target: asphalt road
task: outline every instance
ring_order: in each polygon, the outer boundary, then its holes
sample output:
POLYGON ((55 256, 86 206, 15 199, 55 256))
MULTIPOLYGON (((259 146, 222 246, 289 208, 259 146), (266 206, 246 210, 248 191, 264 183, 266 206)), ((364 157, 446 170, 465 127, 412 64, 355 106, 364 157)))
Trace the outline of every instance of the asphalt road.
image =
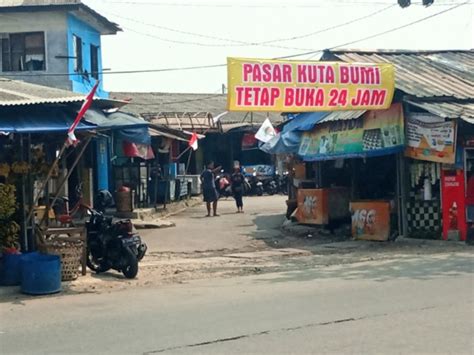
POLYGON ((283 353, 303 354, 308 353, 368 354, 427 353, 473 354, 474 349, 474 259, 472 253, 452 254, 404 258, 394 261, 370 262, 247 277, 201 281, 158 288, 138 288, 120 292, 25 299, 0 304, 0 353, 5 354, 17 353, 148 354, 166 353, 175 354, 200 353, 206 354, 283 353))

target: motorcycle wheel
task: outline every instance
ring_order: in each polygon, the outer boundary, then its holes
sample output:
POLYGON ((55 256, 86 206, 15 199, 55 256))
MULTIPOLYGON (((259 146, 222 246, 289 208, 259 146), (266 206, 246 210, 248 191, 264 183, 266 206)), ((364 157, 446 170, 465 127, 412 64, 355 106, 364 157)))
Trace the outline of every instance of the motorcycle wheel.
POLYGON ((136 257, 133 253, 129 248, 124 248, 123 251, 123 256, 125 260, 126 258, 126 265, 122 270, 123 275, 127 278, 131 279, 135 278, 138 272, 138 261, 136 257))
POLYGON ((263 196, 263 189, 259 188, 258 188, 256 192, 257 196, 263 196))
POLYGON ((107 261, 103 260, 99 260, 94 257, 90 251, 91 250, 87 250, 87 258, 86 263, 88 267, 88 268, 97 273, 102 273, 107 271, 111 269, 111 266, 107 261))

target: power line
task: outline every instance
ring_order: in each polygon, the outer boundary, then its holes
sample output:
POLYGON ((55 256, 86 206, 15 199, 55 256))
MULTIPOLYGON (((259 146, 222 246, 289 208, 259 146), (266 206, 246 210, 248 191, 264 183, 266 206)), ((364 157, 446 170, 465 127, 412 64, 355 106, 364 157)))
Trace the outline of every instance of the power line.
POLYGON ((443 14, 453 10, 471 2, 469 0, 449 8, 428 16, 422 18, 403 25, 392 28, 388 30, 377 33, 363 38, 341 44, 331 47, 323 49, 302 53, 280 57, 279 59, 285 59, 319 53, 325 50, 330 50, 343 47, 370 39, 378 37, 413 25, 443 14))
MULTIPOLYGON (((384 35, 413 25, 443 14, 470 3, 470 0, 469 0, 444 10, 409 23, 399 26, 362 38, 327 48, 315 50, 307 52, 272 58, 275 59, 285 59, 309 55, 319 53, 328 50, 335 49, 384 35)), ((119 74, 128 74, 147 73, 168 72, 178 71, 197 70, 224 67, 228 64, 213 64, 209 65, 165 68, 156 69, 136 70, 112 71, 104 71, 97 73, 106 75, 119 74)), ((26 74, 20 74, 16 73, 12 74, 8 74, 2 73, 1 76, 6 77, 14 77, 18 76, 27 77, 50 76, 82 76, 84 73, 58 73, 26 74)))
MULTIPOLYGON (((178 41, 178 43, 183 43, 207 46, 217 46, 222 47, 229 46, 263 46, 292 49, 297 49, 292 47, 287 47, 279 45, 270 45, 271 43, 296 40, 312 36, 346 26, 371 17, 397 6, 396 3, 388 6, 360 17, 335 25, 305 34, 289 37, 270 40, 259 42, 248 42, 221 37, 201 34, 193 32, 184 31, 160 25, 152 24, 140 21, 127 17, 111 13, 109 13, 110 15, 144 25, 158 28, 164 30, 198 37, 230 42, 237 43, 233 45, 225 44, 206 44, 191 42, 184 42, 178 41)), ((142 33, 128 28, 130 31, 146 35, 149 34, 142 33)), ((163 37, 155 37, 165 41, 174 41, 162 38, 163 37)))
MULTIPOLYGON (((168 39, 163 37, 148 33, 142 32, 126 27, 122 26, 122 28, 135 33, 166 42, 181 44, 192 45, 203 47, 229 47, 233 45, 204 43, 199 42, 187 41, 176 40, 168 39)), ((266 45, 264 46, 284 49, 299 50, 310 50, 308 49, 304 49, 296 47, 292 47, 276 45, 266 45)), ((256 44, 247 44, 251 46, 256 44)))

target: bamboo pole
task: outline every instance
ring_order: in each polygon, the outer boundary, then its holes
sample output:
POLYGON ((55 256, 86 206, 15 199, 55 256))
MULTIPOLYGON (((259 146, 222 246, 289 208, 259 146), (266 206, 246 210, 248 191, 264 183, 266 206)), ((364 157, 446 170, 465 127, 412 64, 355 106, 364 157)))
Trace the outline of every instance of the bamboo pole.
POLYGON ((51 203, 47 202, 47 207, 42 219, 39 225, 41 226, 47 219, 52 205, 53 207, 58 198, 58 195, 61 190, 77 165, 79 161, 83 155, 86 149, 92 138, 90 135, 85 141, 71 167, 65 177, 64 177, 59 185, 56 190, 55 195, 52 202, 51 203))

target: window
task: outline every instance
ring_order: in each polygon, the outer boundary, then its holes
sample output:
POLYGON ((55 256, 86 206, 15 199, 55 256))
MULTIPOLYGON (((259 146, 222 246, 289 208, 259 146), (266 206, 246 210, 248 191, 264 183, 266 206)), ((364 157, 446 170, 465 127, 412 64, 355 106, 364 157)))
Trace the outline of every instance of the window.
POLYGON ((33 32, 31 33, 17 33, 0 35, 1 40, 2 60, 2 71, 34 71, 45 70, 45 51, 44 32, 33 32))
POLYGON ((74 71, 79 73, 83 72, 83 66, 82 45, 82 40, 79 36, 73 35, 73 44, 74 64, 74 71))
POLYGON ((91 76, 96 79, 98 80, 99 78, 99 47, 97 46, 91 45, 90 48, 91 72, 91 76))

